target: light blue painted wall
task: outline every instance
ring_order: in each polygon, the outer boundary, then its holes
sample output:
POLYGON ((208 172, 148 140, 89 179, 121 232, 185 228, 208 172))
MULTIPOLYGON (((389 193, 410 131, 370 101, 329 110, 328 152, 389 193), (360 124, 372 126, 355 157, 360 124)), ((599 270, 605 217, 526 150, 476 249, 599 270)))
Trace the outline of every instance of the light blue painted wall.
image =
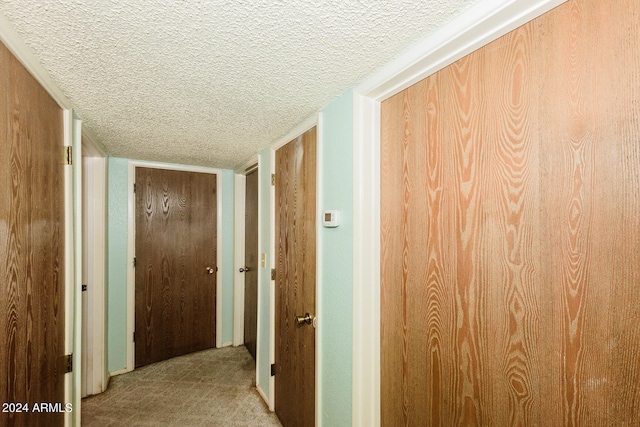
POLYGON ((353 93, 349 91, 333 102, 322 111, 321 141, 319 141, 319 166, 318 175, 320 191, 318 195, 320 211, 329 210, 339 210, 341 222, 337 228, 319 228, 318 242, 319 260, 319 295, 322 302, 318 316, 322 326, 319 338, 321 363, 320 394, 321 419, 324 426, 350 426, 352 418, 352 362, 353 312, 353 256, 353 93))
MULTIPOLYGON (((127 277, 128 209, 128 159, 109 158, 108 187, 108 226, 107 328, 107 365, 110 373, 126 368, 126 354, 127 336, 126 332, 127 308, 127 277)), ((233 339, 233 255, 234 250, 233 229, 234 217, 233 213, 234 175, 232 170, 223 170, 221 175, 222 183, 222 228, 217 234, 222 240, 222 248, 220 272, 219 276, 222 281, 222 295, 220 296, 222 303, 222 344, 231 343, 233 339)))
POLYGON ((107 260, 107 364, 109 373, 126 368, 127 292, 127 232, 128 210, 128 159, 112 158, 108 159, 108 192, 107 241, 108 247, 107 260))
POLYGON ((259 207, 260 211, 259 226, 259 254, 266 254, 266 267, 259 270, 258 287, 258 308, 259 324, 257 348, 259 368, 259 377, 256 382, 265 395, 269 396, 270 390, 270 332, 271 328, 270 317, 270 269, 271 261, 270 238, 271 209, 270 202, 271 187, 270 182, 270 148, 266 148, 259 153, 259 207))
MULTIPOLYGON (((350 426, 352 417, 352 365, 353 269, 352 264, 353 242, 353 93, 349 91, 333 102, 322 111, 323 117, 321 136, 318 147, 318 179, 320 191, 317 195, 321 212, 328 209, 339 210, 341 217, 341 226, 332 229, 319 227, 318 234, 319 275, 318 290, 322 302, 317 314, 322 326, 319 342, 321 366, 320 389, 321 421, 324 426, 350 426)), ((270 279, 269 268, 261 269, 259 279, 258 305, 259 327, 258 335, 259 373, 258 384, 267 396, 270 392, 269 387, 270 369, 269 358, 270 350, 269 335, 271 326, 269 317, 270 279)), ((260 253, 266 253, 268 267, 272 255, 270 245, 270 216, 272 209, 269 196, 271 191, 269 162, 270 147, 259 153, 260 171, 260 253)))

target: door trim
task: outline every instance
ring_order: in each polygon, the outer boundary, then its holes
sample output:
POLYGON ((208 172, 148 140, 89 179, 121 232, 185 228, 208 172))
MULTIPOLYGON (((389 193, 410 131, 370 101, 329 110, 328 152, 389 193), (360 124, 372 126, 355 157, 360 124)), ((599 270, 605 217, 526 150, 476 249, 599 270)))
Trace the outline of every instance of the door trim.
POLYGON ((234 173, 234 317, 233 340, 233 346, 240 346, 244 343, 244 274, 239 272, 239 268, 244 264, 245 244, 245 206, 246 184, 246 174, 254 170, 253 166, 258 166, 258 156, 254 155, 245 163, 235 168, 234 173))
MULTIPOLYGON (((76 192, 73 179, 81 179, 76 175, 77 171, 72 167, 64 167, 64 211, 65 223, 64 227, 65 233, 65 308, 65 339, 64 348, 65 354, 73 354, 76 329, 74 321, 75 310, 76 288, 77 279, 76 274, 76 267, 74 258, 79 243, 75 238, 75 222, 77 213, 75 200, 76 192)), ((74 146, 74 119, 72 110, 66 108, 63 112, 64 146, 74 146)), ((80 390, 75 391, 76 385, 75 377, 76 372, 64 375, 65 402, 72 403, 75 409, 77 400, 75 396, 80 394, 80 390)), ((80 426, 79 416, 76 415, 76 411, 64 414, 64 426, 80 426)))
POLYGON ((354 182, 353 271, 353 325, 352 426, 380 426, 380 205, 380 102, 390 97, 503 35, 565 2, 567 0, 513 0, 505 2, 486 0, 475 5, 436 32, 428 36, 409 50, 368 78, 354 90, 353 110, 354 118, 353 144, 354 156, 353 178, 354 182))
POLYGON ((64 321, 65 335, 64 350, 66 354, 73 354, 74 368, 71 373, 64 374, 65 402, 73 404, 73 411, 64 413, 64 426, 81 426, 81 369, 82 347, 81 337, 82 329, 82 296, 81 292, 82 276, 82 182, 81 135, 82 123, 71 109, 63 110, 63 145, 72 147, 72 166, 64 168, 65 266, 65 317, 64 321))
MULTIPOLYGON (((82 353, 82 292, 81 288, 82 282, 82 255, 83 251, 82 232, 82 159, 81 154, 82 122, 72 109, 71 113, 72 129, 72 162, 73 210, 73 264, 74 268, 73 279, 73 316, 71 320, 73 327, 72 349, 74 368, 71 374, 73 384, 71 394, 71 401, 77 410, 71 413, 72 423, 78 427, 81 423, 81 389, 82 371, 81 367, 82 353)), ((68 309, 65 314, 69 315, 70 311, 68 309)))
POLYGON ((87 190, 83 189, 83 203, 87 213, 87 229, 83 232, 87 233, 90 246, 82 250, 90 254, 91 258, 87 272, 90 285, 87 291, 89 312, 92 316, 87 321, 88 325, 82 325, 84 335, 90 334, 92 338, 83 357, 93 368, 88 372, 84 372, 82 381, 86 381, 88 394, 97 394, 106 390, 109 377, 107 370, 106 359, 106 255, 107 157, 105 152, 90 136, 83 132, 81 145, 83 164, 87 160, 91 165, 83 175, 83 185, 87 184, 87 190), (84 198, 84 194, 90 194, 88 198, 84 198))
POLYGON ((234 278, 234 318, 233 341, 233 346, 241 346, 244 342, 244 274, 239 272, 239 268, 244 264, 245 236, 245 205, 246 183, 246 174, 242 172, 234 174, 234 278))
POLYGON ((322 176, 324 169, 324 161, 322 153, 323 129, 324 121, 322 111, 317 115, 316 128, 316 236, 316 315, 317 323, 315 327, 315 342, 316 346, 315 363, 315 426, 321 426, 323 402, 322 396, 322 367, 323 365, 320 339, 323 335, 323 325, 321 319, 321 314, 325 312, 322 298, 323 278, 322 273, 323 269, 322 248, 322 233, 323 227, 321 222, 323 205, 323 181, 322 176))
MULTIPOLYGON (((127 256, 127 355, 126 368, 111 375, 133 371, 135 367, 135 347, 133 341, 133 334, 135 327, 135 270, 133 266, 133 259, 135 255, 135 194, 132 189, 135 179, 135 168, 140 167, 203 173, 216 174, 217 218, 217 230, 221 233, 223 211, 222 206, 223 176, 222 169, 166 163, 134 160, 128 160, 128 225, 127 239, 128 245, 127 256)), ((222 347, 222 280, 224 267, 222 263, 222 238, 219 232, 216 244, 217 248, 217 257, 216 261, 218 268, 216 275, 216 348, 222 347)))

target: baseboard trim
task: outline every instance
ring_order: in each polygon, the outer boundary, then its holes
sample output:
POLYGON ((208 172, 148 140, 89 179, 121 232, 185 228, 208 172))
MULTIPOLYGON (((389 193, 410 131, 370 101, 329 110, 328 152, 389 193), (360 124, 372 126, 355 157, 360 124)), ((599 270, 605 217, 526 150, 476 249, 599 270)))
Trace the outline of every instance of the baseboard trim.
POLYGON ((111 372, 110 371, 108 376, 110 380, 111 376, 112 377, 120 375, 134 371, 132 370, 134 369, 124 368, 116 371, 111 372))

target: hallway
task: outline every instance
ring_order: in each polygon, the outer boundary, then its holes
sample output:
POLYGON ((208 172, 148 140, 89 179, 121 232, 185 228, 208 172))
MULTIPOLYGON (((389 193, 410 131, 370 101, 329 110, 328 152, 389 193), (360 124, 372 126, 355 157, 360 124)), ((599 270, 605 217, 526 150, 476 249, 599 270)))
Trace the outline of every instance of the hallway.
POLYGON ((108 391, 82 400, 82 425, 99 427, 124 425, 139 426, 280 426, 277 416, 269 411, 266 404, 255 389, 255 365, 245 347, 227 347, 219 349, 207 350, 145 366, 132 372, 111 378, 108 391))

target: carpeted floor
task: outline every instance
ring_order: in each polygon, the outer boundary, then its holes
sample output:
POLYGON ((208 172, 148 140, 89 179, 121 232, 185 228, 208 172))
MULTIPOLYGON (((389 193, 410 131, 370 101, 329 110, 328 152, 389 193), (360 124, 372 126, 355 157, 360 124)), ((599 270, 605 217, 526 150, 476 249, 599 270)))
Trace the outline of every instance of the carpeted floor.
POLYGON ((107 391, 99 395, 89 397, 82 400, 82 425, 89 427, 120 426, 281 426, 276 415, 268 410, 267 406, 254 387, 255 379, 255 365, 245 347, 227 347, 198 352, 145 366, 130 373, 112 377, 107 391))

